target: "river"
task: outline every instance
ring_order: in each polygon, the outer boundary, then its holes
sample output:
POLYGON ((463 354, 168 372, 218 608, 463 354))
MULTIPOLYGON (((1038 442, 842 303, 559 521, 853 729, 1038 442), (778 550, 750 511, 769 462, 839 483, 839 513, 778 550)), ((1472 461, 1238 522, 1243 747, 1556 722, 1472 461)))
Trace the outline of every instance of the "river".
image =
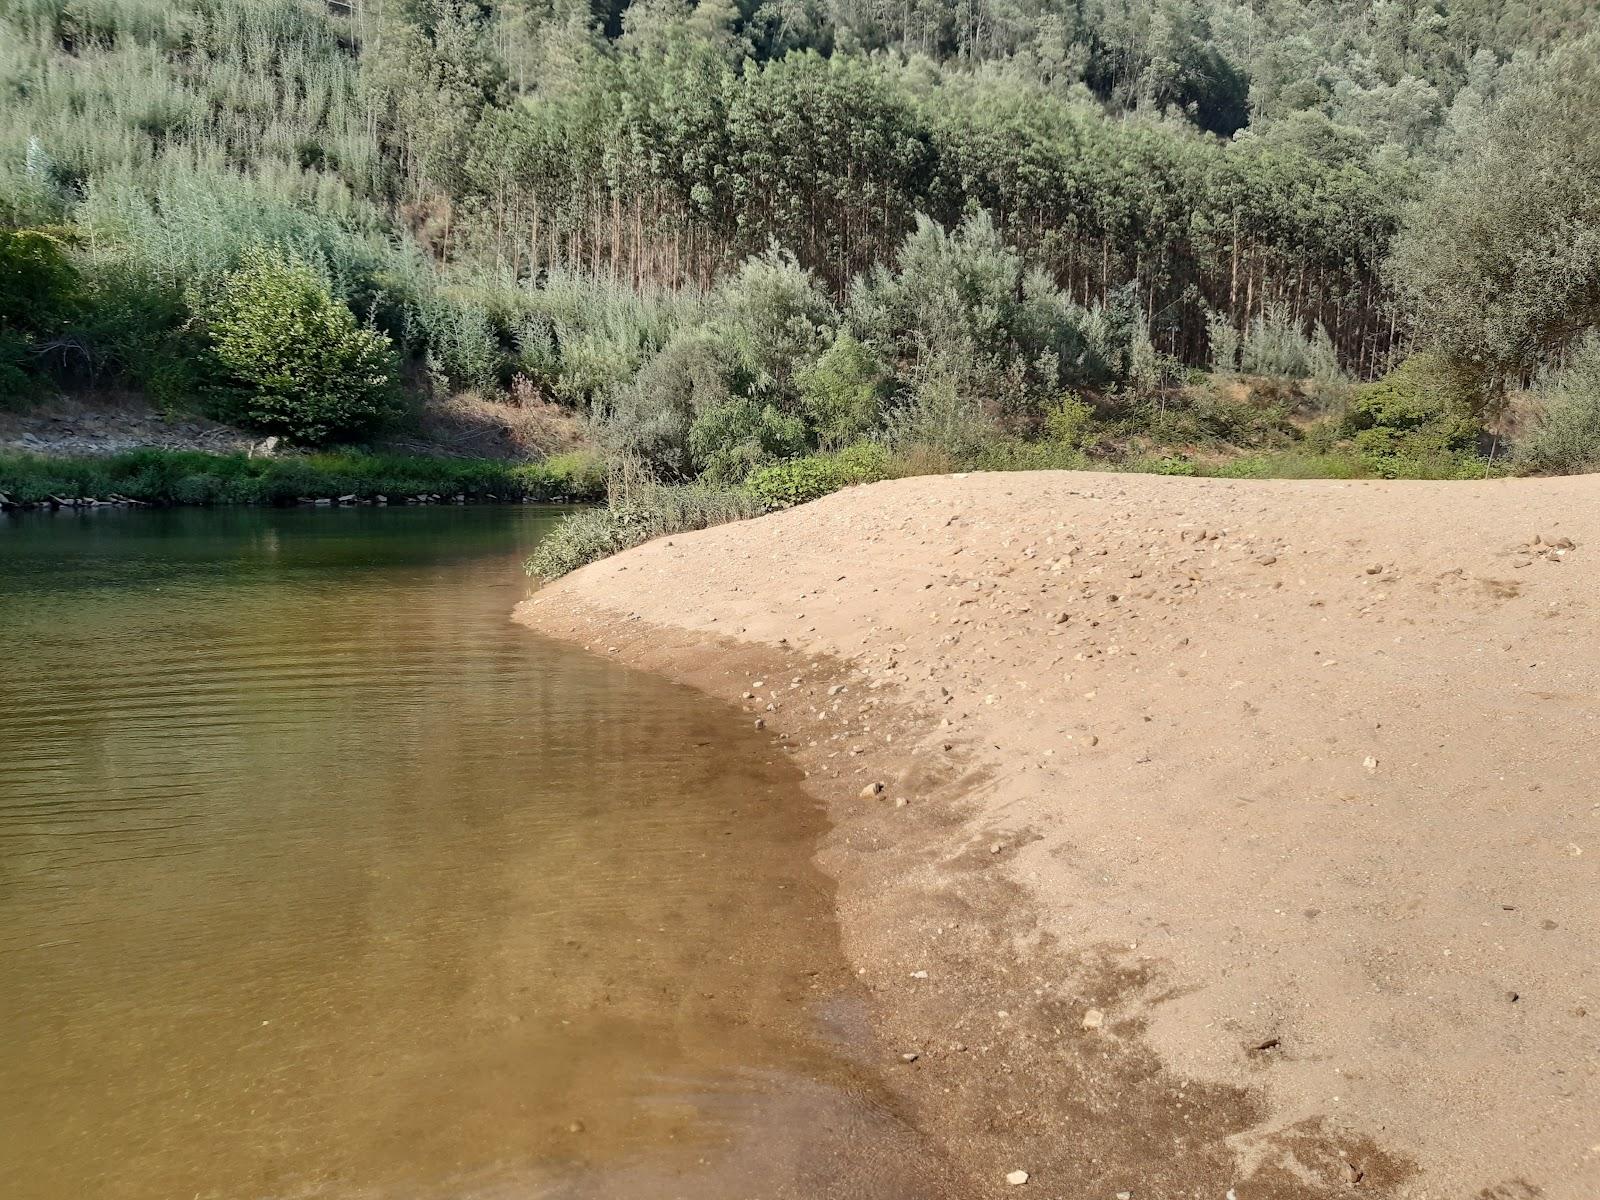
POLYGON ((766 734, 709 698, 536 636, 508 619, 528 587, 518 563, 560 511, 509 506, 338 510, 194 510, 37 515, 0 520, 0 1189, 7 1200, 195 1200, 860 1197, 880 1200, 947 1195, 946 1168, 896 1109, 864 1032, 861 998, 840 948, 829 883, 811 863, 825 820, 766 734))

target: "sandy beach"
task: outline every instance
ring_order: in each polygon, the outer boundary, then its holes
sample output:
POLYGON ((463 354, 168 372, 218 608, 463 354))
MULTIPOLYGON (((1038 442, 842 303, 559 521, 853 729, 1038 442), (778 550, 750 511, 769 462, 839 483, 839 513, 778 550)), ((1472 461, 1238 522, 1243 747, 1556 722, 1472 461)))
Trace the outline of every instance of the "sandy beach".
POLYGON ((796 758, 834 822, 818 860, 836 882, 845 949, 869 991, 886 1076, 919 1122, 974 1173, 976 1195, 1154 1200, 1370 1195, 1418 1200, 1593 1200, 1600 1178, 1600 477, 1458 483, 1209 480, 1056 472, 913 478, 859 488, 761 519, 656 541, 563 578, 517 610, 527 625, 737 702, 796 758))

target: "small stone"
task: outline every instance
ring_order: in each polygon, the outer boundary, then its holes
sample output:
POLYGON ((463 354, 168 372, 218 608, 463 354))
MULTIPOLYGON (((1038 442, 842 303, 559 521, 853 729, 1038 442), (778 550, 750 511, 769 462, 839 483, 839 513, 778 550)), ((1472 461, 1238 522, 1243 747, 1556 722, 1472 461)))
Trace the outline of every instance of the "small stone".
POLYGON ((1265 566, 1273 565, 1277 560, 1276 556, 1272 554, 1262 554, 1257 557, 1255 561, 1260 565, 1265 566))
POLYGON ((1376 575, 1381 574, 1384 568, 1382 563, 1376 563, 1366 566, 1365 573, 1369 575, 1376 575))
POLYGON ((758 730, 764 729, 766 725, 764 718, 756 718, 754 722, 754 727, 758 730))
POLYGON ((580 1134, 585 1132, 585 1125, 580 1121, 573 1121, 567 1125, 567 1131, 572 1134, 580 1134))
POLYGON ((1081 1023, 1083 1030, 1093 1030, 1101 1028, 1104 1022, 1104 1015, 1102 1011, 1093 1007, 1084 1013, 1081 1023))
POLYGON ((999 854, 1002 849, 1002 845, 997 842, 990 844, 989 851, 992 854, 999 854))
POLYGON ((1116 1200, 1131 1200, 1132 1196, 1131 1191, 1124 1190, 1116 1193, 1116 1200))
POLYGON ((1009 1172, 1005 1177, 1005 1181, 1008 1185, 1015 1186, 1025 1185, 1029 1182, 1030 1176, 1028 1172, 1020 1169, 1009 1172))
POLYGON ((902 808, 908 806, 909 802, 907 798, 902 796, 895 799, 894 804, 895 808, 902 808))
POLYGON ((1363 760, 1363 767, 1369 773, 1375 773, 1378 765, 1378 761, 1375 757, 1368 755, 1363 760))
POLYGON ((885 786, 882 782, 874 781, 863 788, 860 793, 862 798, 872 798, 881 794, 884 790, 885 786))
POLYGON ((915 1052, 905 1052, 900 1055, 901 1061, 908 1064, 918 1060, 919 1054, 915 1052))
POLYGON ((911 973, 910 977, 914 979, 925 979, 929 978, 929 973, 925 970, 918 970, 911 973))

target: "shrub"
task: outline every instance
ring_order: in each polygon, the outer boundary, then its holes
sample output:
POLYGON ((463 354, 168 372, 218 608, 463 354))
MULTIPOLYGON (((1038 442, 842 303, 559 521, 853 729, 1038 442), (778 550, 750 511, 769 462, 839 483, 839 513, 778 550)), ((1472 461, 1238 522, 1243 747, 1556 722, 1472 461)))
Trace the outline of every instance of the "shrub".
MULTIPOLYGON (((1242 341, 1238 343, 1238 364, 1243 373, 1292 379, 1338 380, 1342 374, 1332 342, 1325 328, 1318 325, 1309 336, 1285 308, 1269 302, 1262 312, 1251 320, 1242 341)), ((1213 333, 1212 323, 1208 322, 1208 333, 1213 333)), ((1226 351, 1226 334, 1221 336, 1226 351)))
POLYGON ((1030 442, 1014 438, 999 438, 984 447, 972 464, 977 470, 998 471, 1080 470, 1088 467, 1088 458, 1074 445, 1062 441, 1030 442))
POLYGON ((687 480, 694 475, 695 457, 690 444, 690 432, 698 416, 730 403, 734 398, 728 384, 729 364, 725 348, 705 330, 696 330, 677 335, 628 382, 615 390, 603 411, 600 429, 601 439, 611 454, 641 462, 656 479, 672 481, 687 480))
POLYGON ((762 405, 751 399, 739 397, 705 410, 696 417, 689 430, 689 447, 700 476, 709 482, 729 485, 739 483, 755 467, 771 460, 801 453, 805 450, 805 426, 798 418, 783 415, 771 404, 762 405))
POLYGON ((876 443, 863 442, 832 453, 799 458, 756 469, 746 480, 746 490, 768 509, 784 508, 816 499, 845 487, 889 478, 891 471, 891 459, 886 448, 876 443))
POLYGON ((718 287, 712 297, 713 332, 727 346, 750 391, 759 396, 790 397, 793 371, 814 359, 824 349, 826 334, 838 324, 838 312, 814 277, 799 265, 792 253, 775 249, 746 260, 737 273, 718 287))
POLYGON ((693 484, 677 486, 658 486, 630 489, 624 498, 616 499, 607 507, 569 515, 541 540, 524 566, 530 575, 547 582, 589 563, 662 536, 691 531, 759 515, 763 510, 761 504, 747 492, 693 484))
POLYGON ((397 413, 397 394, 389 339, 382 333, 361 327, 348 307, 333 300, 326 286, 304 262, 273 250, 248 250, 239 268, 224 277, 214 298, 201 303, 216 358, 234 391, 228 415, 255 429, 311 445, 369 434, 397 413))
POLYGON ((255 458, 150 448, 97 457, 67 458, 0 454, 0 490, 23 502, 39 502, 51 496, 105 498, 112 493, 152 504, 293 504, 302 497, 356 496, 363 499, 384 495, 396 498, 424 493, 547 500, 595 500, 604 496, 603 478, 598 477, 592 457, 572 455, 533 464, 517 465, 488 460, 428 458, 343 451, 255 458))
POLYGON ((1556 473, 1600 472, 1600 331, 1591 331, 1572 355, 1565 367, 1547 380, 1542 390, 1542 407, 1530 432, 1516 447, 1515 462, 1521 470, 1556 473))
POLYGON ((61 240, 50 232, 34 229, 0 230, 0 325, 36 334, 50 334, 59 329, 76 309, 80 299, 80 279, 61 240))
POLYGON ((1093 407, 1077 395, 1068 393, 1048 407, 1044 415, 1044 430, 1050 441, 1058 445, 1075 449, 1082 447, 1090 432, 1094 415, 1093 407))
POLYGON ((1467 472, 1482 427, 1477 415, 1482 406, 1482 392, 1475 377, 1433 353, 1413 355, 1383 379, 1358 389, 1347 408, 1342 430, 1351 437, 1356 451, 1379 474, 1392 477, 1452 477, 1467 472))
POLYGON ((0 230, 0 404, 29 397, 40 389, 43 350, 62 332, 81 301, 79 276, 59 238, 36 229, 0 230))
POLYGON ((846 330, 839 333, 830 347, 814 362, 796 372, 800 406, 824 449, 831 449, 848 443, 870 432, 880 422, 889 371, 876 353, 846 330))

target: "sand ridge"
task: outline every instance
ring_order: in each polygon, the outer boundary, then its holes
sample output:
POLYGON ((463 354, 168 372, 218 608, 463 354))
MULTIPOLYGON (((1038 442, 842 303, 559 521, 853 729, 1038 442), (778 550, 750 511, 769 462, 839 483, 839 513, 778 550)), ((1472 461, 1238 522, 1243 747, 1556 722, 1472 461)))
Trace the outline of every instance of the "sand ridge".
POLYGON ((821 861, 836 878, 847 949, 873 993, 887 1049, 918 1054, 893 1078, 926 1120, 975 1163, 975 1194, 1005 1194, 1004 1171, 1028 1168, 1030 1194, 1277 1197, 1349 1194, 1575 1200, 1600 1194, 1600 623, 1600 477, 1434 484, 1200 480, 1056 472, 929 477, 863 487, 759 520, 658 541, 575 573, 522 607, 522 620, 739 700, 796 754, 837 820, 821 861))

